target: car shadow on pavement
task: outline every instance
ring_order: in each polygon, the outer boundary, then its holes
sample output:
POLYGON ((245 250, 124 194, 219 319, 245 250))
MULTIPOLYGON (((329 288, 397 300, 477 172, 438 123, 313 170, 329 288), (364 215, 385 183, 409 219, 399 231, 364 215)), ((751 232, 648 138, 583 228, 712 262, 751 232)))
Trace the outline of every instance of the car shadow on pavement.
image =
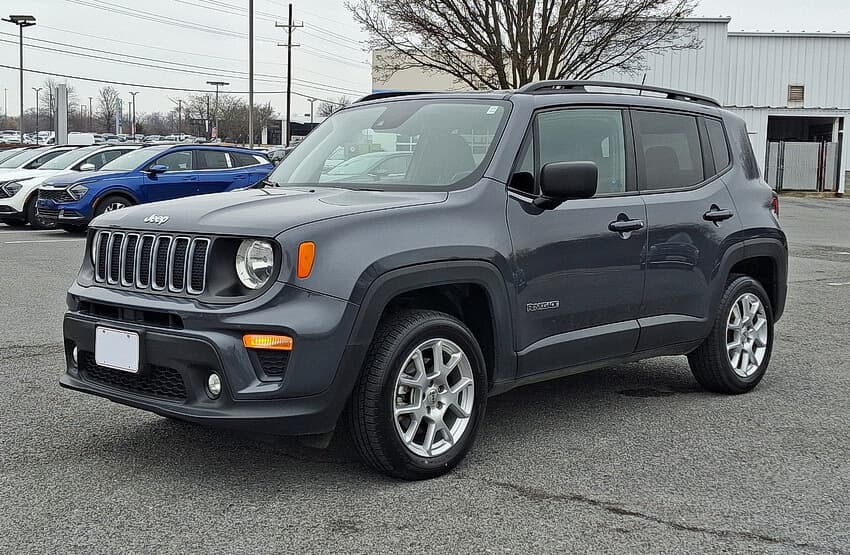
MULTIPOLYGON (((199 486, 210 479, 246 481, 257 484, 272 480, 278 483, 300 483, 320 476, 329 481, 356 479, 379 483, 385 479, 361 463, 347 434, 338 432, 327 449, 309 447, 297 438, 247 433, 171 420, 121 407, 122 417, 113 421, 113 428, 104 422, 88 424, 99 429, 76 448, 89 457, 96 452, 101 464, 124 467, 126 472, 165 475, 184 480, 197 480, 199 486)), ((581 443, 588 422, 602 423, 611 417, 612 404, 617 404, 618 418, 638 417, 649 402, 668 403, 678 395, 711 395, 702 391, 691 376, 684 358, 667 358, 604 369, 520 388, 489 400, 485 421, 472 452, 486 453, 491 446, 510 444, 526 452, 535 446, 528 443, 555 436, 568 443, 581 443)), ((461 464, 468 470, 475 460, 461 464)))

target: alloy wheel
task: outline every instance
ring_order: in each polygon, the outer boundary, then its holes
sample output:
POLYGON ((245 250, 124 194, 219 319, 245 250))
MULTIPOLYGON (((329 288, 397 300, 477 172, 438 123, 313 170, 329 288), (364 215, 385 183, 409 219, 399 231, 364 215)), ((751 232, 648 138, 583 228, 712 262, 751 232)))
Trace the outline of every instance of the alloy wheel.
POLYGON ((765 308, 761 300, 755 294, 747 292, 741 295, 733 304, 727 320, 726 337, 726 343, 728 359, 735 373, 742 378, 748 378, 757 372, 766 355, 769 341, 767 319, 765 308))
POLYGON ((470 360, 464 351, 455 343, 447 339, 438 338, 428 340, 415 348, 406 358, 396 380, 393 399, 393 417, 396 430, 404 446, 416 455, 429 458, 438 456, 446 452, 461 439, 470 422, 474 400, 474 377, 470 360))

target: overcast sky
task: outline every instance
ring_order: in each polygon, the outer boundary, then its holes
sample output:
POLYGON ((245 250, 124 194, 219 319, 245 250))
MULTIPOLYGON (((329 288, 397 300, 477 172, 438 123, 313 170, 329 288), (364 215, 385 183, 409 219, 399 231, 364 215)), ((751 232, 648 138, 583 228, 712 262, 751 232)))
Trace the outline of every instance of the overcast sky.
MULTIPOLYGON (((139 91, 137 114, 171 109, 173 99, 192 93, 148 88, 138 85, 155 85, 184 89, 205 89, 207 80, 229 81, 228 91, 247 92, 247 0, 20 0, 2 0, 3 15, 24 13, 36 16, 38 25, 25 30, 25 37, 39 40, 25 50, 25 67, 42 71, 127 83, 116 86, 126 102, 130 101, 129 90, 139 91)), ((311 106, 305 97, 327 98, 354 97, 369 92, 371 85, 370 54, 362 49, 363 35, 340 0, 293 0, 296 23, 306 23, 292 35, 300 47, 293 50, 294 93, 293 108, 294 119, 306 119, 311 106)), ((701 0, 697 16, 732 16, 730 30, 850 32, 850 2, 846 0, 818 0, 813 3, 787 0, 701 0)), ((274 28, 275 20, 286 21, 286 0, 255 0, 255 89, 257 102, 271 101, 279 113, 284 113, 285 65, 286 49, 276 45, 286 40, 285 30, 274 28)), ((7 22, 0 24, 0 65, 18 68, 17 28, 7 22)), ((18 113, 18 70, 0 67, 0 86, 7 89, 9 115, 18 113)), ((105 84, 70 78, 83 104, 105 84)), ((35 95, 31 88, 42 84, 46 75, 25 74, 25 104, 32 107, 35 95)))

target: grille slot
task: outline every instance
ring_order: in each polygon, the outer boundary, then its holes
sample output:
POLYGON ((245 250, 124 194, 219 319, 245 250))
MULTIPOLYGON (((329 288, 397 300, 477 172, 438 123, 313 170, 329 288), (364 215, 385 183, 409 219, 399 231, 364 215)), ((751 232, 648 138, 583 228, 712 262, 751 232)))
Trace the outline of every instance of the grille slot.
POLYGON ((65 189, 39 189, 38 198, 43 199, 53 200, 57 202, 71 202, 77 200, 65 189))
POLYGON ((97 231, 93 241, 92 252, 95 282, 140 290, 168 291, 174 293, 202 294, 205 290, 207 261, 211 239, 203 237, 172 236, 168 234, 144 235, 135 232, 111 231, 97 231))
POLYGON ((171 368, 153 365, 147 365, 137 374, 112 369, 97 365, 93 353, 84 351, 79 353, 79 369, 85 379, 142 395, 157 397, 178 401, 185 401, 187 396, 185 385, 180 373, 171 368))
POLYGON ((269 376, 279 377, 284 375, 290 358, 290 351, 261 350, 259 349, 254 351, 264 373, 269 376))

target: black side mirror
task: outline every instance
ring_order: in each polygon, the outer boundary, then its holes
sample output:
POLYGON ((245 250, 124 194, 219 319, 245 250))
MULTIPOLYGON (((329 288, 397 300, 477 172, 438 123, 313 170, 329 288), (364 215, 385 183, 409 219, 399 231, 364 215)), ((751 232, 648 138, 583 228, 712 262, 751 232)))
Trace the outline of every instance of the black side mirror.
POLYGON ((591 198, 596 194, 598 177, 598 168, 595 162, 579 161, 577 162, 557 162, 546 164, 541 171, 540 183, 541 195, 532 202, 538 208, 551 209, 556 207, 567 200, 591 198))

